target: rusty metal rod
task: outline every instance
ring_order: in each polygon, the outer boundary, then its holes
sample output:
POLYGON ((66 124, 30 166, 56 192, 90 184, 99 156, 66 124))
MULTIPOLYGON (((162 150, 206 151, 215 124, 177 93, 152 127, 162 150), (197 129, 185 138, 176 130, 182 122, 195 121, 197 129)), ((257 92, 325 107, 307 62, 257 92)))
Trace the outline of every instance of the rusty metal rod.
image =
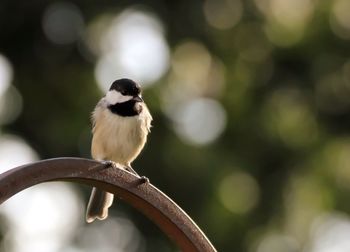
POLYGON ((168 197, 153 185, 149 183, 140 184, 140 178, 129 172, 121 168, 115 167, 106 168, 104 164, 94 160, 78 158, 56 158, 41 161, 21 166, 10 170, 0 175, 0 204, 19 192, 27 188, 43 182, 54 181, 69 181, 82 183, 90 186, 94 186, 114 194, 134 207, 145 215, 160 227, 162 231, 166 233, 169 238, 175 242, 182 251, 216 251, 206 236, 187 214, 168 197))

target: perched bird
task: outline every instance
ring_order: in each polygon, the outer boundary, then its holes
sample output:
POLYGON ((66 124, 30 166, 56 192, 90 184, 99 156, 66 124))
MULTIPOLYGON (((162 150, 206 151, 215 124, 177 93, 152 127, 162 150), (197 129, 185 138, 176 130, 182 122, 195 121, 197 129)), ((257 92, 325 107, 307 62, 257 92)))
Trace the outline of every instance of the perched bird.
MULTIPOLYGON (((151 125, 152 117, 147 107, 142 98, 140 85, 129 79, 120 79, 113 82, 109 90, 103 98, 97 104, 92 114, 93 134, 91 150, 92 156, 95 160, 106 161, 112 161, 120 164, 130 171, 135 173, 130 164, 140 153, 146 142, 151 125)), ((96 218, 102 220, 108 217, 108 208, 112 205, 114 195, 94 187, 91 194, 86 213, 86 221, 89 223, 93 222, 96 218)))

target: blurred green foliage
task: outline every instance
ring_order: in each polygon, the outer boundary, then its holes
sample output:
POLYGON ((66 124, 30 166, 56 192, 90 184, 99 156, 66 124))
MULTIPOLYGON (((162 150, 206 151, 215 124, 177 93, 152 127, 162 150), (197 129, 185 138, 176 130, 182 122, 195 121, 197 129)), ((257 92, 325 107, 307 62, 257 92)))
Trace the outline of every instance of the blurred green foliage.
MULTIPOLYGON (((312 224, 321 214, 340 212, 348 218, 350 211, 347 196, 350 189, 350 43, 350 21, 343 10, 350 10, 347 0, 319 1, 268 0, 264 1, 213 0, 201 1, 155 1, 113 1, 71 1, 81 12, 87 30, 103 15, 115 15, 135 5, 157 17, 163 25, 170 52, 170 65, 168 71, 145 90, 144 96, 154 118, 153 126, 147 146, 132 166, 180 205, 200 226, 219 251, 300 251, 313 244, 312 224), (175 130, 176 124, 167 111, 165 99, 181 93, 175 107, 179 107, 193 98, 204 98, 217 101, 224 112, 224 131, 208 143, 200 144, 189 141, 175 130), (189 89, 175 71, 192 76, 209 57, 210 65, 197 86, 189 89), (265 237, 277 238, 268 244, 265 237), (282 250, 277 244, 284 244, 282 250), (191 55, 194 63, 189 62, 191 55)), ((98 87, 94 74, 97 58, 84 43, 85 34, 74 43, 56 44, 49 40, 43 30, 43 16, 51 1, 18 1, 2 0, 0 4, 0 52, 12 63, 14 74, 12 84, 22 96, 22 110, 17 119, 1 126, 1 132, 19 135, 30 144, 42 159, 64 156, 90 157, 90 113, 103 93, 98 87)), ((129 207, 118 203, 113 206, 112 212, 116 215, 123 211, 140 231, 146 242, 145 251, 165 251, 174 249, 158 229, 129 207)), ((76 190, 82 190, 87 201, 89 189, 82 186, 76 190)))

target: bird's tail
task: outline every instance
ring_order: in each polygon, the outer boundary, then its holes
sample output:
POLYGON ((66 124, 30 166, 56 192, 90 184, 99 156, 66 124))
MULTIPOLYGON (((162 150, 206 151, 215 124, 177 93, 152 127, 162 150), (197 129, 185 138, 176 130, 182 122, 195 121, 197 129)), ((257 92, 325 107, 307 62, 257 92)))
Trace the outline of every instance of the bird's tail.
POLYGON ((89 223, 93 222, 96 218, 100 220, 106 219, 108 215, 108 209, 112 204, 114 196, 113 194, 100 190, 95 187, 92 190, 89 202, 87 207, 86 214, 86 219, 87 223, 89 223))

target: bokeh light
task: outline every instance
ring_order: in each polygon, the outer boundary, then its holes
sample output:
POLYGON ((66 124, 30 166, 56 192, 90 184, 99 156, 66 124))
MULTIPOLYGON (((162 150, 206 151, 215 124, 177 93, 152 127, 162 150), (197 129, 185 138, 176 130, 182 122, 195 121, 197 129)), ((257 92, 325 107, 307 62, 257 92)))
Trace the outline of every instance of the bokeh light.
POLYGON ((291 46, 300 41, 307 26, 313 15, 315 6, 315 1, 311 0, 265 0, 267 1, 254 0, 257 7, 264 15, 267 22, 265 29, 266 33, 269 38, 271 42, 279 46, 286 47, 291 46))
POLYGON ((263 237, 259 243, 256 252, 296 252, 300 251, 300 247, 296 239, 290 236, 285 235, 277 233, 272 233, 263 237))
POLYGON ((15 167, 28 163, 38 160, 38 156, 34 150, 22 139, 19 137, 14 135, 10 135, 6 134, 7 135, 0 135, 0 173, 1 173, 15 167))
POLYGON ((206 0, 203 5, 203 9, 206 20, 209 24, 215 28, 224 30, 231 28, 237 24, 240 20, 242 16, 243 12, 243 6, 241 0, 221 0, 217 1, 213 0, 206 0))
POLYGON ((11 85, 13 77, 13 69, 11 64, 5 56, 0 54, 0 125, 11 123, 20 114, 22 107, 22 98, 20 94, 15 87, 11 85))
POLYGON ((260 193, 258 185, 254 178, 250 175, 246 173, 239 171, 241 172, 234 172, 224 177, 221 182, 219 186, 218 194, 220 199, 222 203, 227 209, 233 213, 238 214, 243 214, 248 212, 254 208, 258 202, 260 193))
POLYGON ((321 215, 315 219, 311 231, 311 243, 307 249, 307 251, 314 252, 346 252, 350 251, 350 242, 349 238, 350 234, 350 221, 349 216, 343 213, 335 212, 332 212, 321 215))
POLYGON ((171 63, 171 71, 169 76, 168 87, 164 89, 163 98, 166 107, 172 106, 172 104, 178 105, 177 104, 197 96, 201 96, 220 97, 224 87, 225 79, 224 74, 225 70, 224 65, 219 59, 212 57, 207 48, 202 44, 196 41, 189 40, 179 44, 174 50, 171 63))
POLYGON ((176 131, 179 136, 186 142, 197 145, 203 145, 208 144, 212 142, 217 138, 218 138, 225 128, 226 124, 226 113, 224 109, 220 103, 215 100, 210 99, 206 98, 199 98, 188 101, 187 103, 180 105, 173 115, 174 125, 176 131))
POLYGON ((327 144, 322 150, 318 158, 315 162, 315 166, 319 167, 319 169, 330 177, 333 178, 337 185, 341 188, 350 189, 350 137, 345 137, 343 138, 335 139, 327 144))
POLYGON ((20 114, 22 110, 22 103, 23 103, 21 94, 18 91, 15 87, 11 85, 1 97, 0 95, 0 125, 8 124, 13 122, 20 114))
MULTIPOLYGON (((146 86, 154 83, 164 75, 168 68, 169 64, 169 51, 167 43, 164 36, 164 29, 158 18, 151 13, 140 9, 130 8, 121 13, 117 16, 109 20, 108 25, 100 35, 101 37, 90 38, 90 45, 92 45, 92 50, 98 45, 99 58, 95 70, 95 76, 100 88, 105 92, 114 80, 119 78, 126 77, 133 79, 144 86, 146 86)), ((100 22, 106 22, 106 18, 102 17, 100 22)), ((92 28, 99 27, 96 23, 92 28)), ((92 31, 91 36, 97 33, 92 31)))
POLYGON ((211 60, 211 55, 205 47, 199 43, 191 41, 184 43, 179 45, 175 50, 173 54, 172 60, 172 64, 173 70, 176 75, 181 77, 191 84, 193 85, 203 81, 207 74, 210 68, 211 60))
POLYGON ((143 251, 145 243, 141 235, 135 226, 131 221, 126 218, 120 217, 109 217, 108 221, 102 222, 95 222, 89 225, 89 229, 84 229, 78 230, 77 236, 78 248, 85 252, 104 251, 104 252, 125 251, 131 251, 129 252, 138 251, 143 251))
POLYGON ((11 63, 9 61, 4 55, 0 54, 0 100, 4 93, 6 91, 10 84, 12 80, 13 76, 13 71, 11 63))
POLYGON ((297 174, 290 176, 290 180, 287 185, 284 196, 284 202, 286 218, 285 220, 284 227, 287 232, 295 237, 299 242, 306 242, 308 237, 308 231, 315 217, 322 213, 324 211, 332 206, 331 196, 326 187, 323 188, 322 181, 318 181, 316 177, 311 176, 309 172, 305 174, 297 174))
POLYGON ((76 41, 81 35, 84 29, 84 20, 81 12, 77 6, 70 2, 56 2, 48 6, 42 18, 42 24, 44 32, 48 39, 52 42, 59 45, 63 45, 70 44, 76 41))
POLYGON ((346 0, 334 0, 332 4, 332 12, 330 18, 330 23, 332 30, 335 34, 341 38, 350 40, 350 18, 348 13, 350 12, 350 2, 346 0))

